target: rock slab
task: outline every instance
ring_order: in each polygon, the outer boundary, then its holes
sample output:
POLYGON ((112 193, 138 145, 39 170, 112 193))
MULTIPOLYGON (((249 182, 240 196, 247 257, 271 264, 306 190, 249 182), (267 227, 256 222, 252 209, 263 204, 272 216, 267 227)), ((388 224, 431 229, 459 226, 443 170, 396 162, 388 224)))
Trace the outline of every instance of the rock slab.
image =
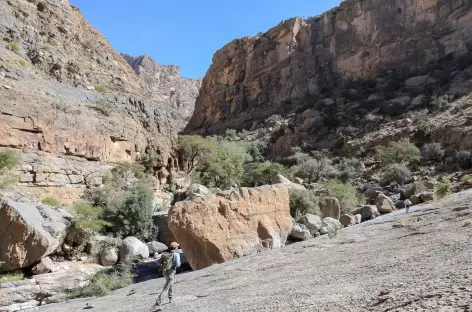
POLYGON ((269 248, 278 248, 284 245, 292 227, 292 219, 290 215, 288 187, 278 184, 253 188, 241 188, 220 193, 216 195, 177 203, 169 212, 168 221, 169 227, 188 258, 190 264, 193 269, 199 269, 207 267, 213 264, 222 263, 231 259, 253 254, 261 250, 269 248))

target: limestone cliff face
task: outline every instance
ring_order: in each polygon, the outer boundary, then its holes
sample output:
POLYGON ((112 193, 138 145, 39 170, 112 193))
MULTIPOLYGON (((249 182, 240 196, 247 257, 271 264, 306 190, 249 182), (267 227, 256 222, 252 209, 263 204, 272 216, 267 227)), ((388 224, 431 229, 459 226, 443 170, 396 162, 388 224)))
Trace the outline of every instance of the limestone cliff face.
MULTIPOLYGON (((458 95, 465 93, 464 88, 448 89, 452 80, 461 83, 453 77, 465 67, 456 66, 472 47, 472 2, 465 0, 347 0, 336 8, 319 16, 308 19, 295 18, 285 21, 262 35, 234 40, 215 53, 212 64, 203 81, 192 119, 186 128, 186 132, 216 133, 228 128, 238 129, 255 127, 264 119, 274 114, 286 115, 293 112, 303 112, 307 109, 313 109, 307 115, 320 115, 323 120, 320 126, 335 125, 355 117, 357 112, 367 114, 362 109, 379 108, 382 113, 389 113, 393 104, 389 101, 401 95, 415 87, 417 94, 406 94, 412 98, 420 92, 429 93, 438 88, 458 95), (376 107, 369 107, 361 98, 367 99, 372 94, 377 95, 376 107), (361 89, 371 92, 356 98, 356 92, 361 89), (454 68, 444 73, 445 61, 447 66, 454 63, 454 68), (406 85, 405 81, 417 77, 406 85), (355 82, 365 83, 359 86, 355 82)), ((309 133, 315 127, 305 125, 304 131, 309 133)), ((305 119, 297 121, 300 128, 305 119)), ((400 107, 398 114, 407 109, 400 107)))
MULTIPOLYGON (((77 198, 85 186, 101 184, 101 173, 115 163, 123 161, 132 162, 142 153, 151 150, 156 150, 162 159, 162 167, 172 171, 174 163, 173 147, 177 133, 183 127, 192 110, 191 104, 196 96, 200 82, 182 78, 176 68, 159 68, 158 78, 150 78, 129 65, 128 61, 114 50, 103 36, 86 21, 77 8, 62 0, 12 0, 0 2, 0 33, 3 40, 0 44, 0 139, 0 147, 10 147, 23 150, 23 160, 19 179, 24 185, 42 187, 66 200, 77 198)), ((150 63, 155 62, 147 58, 150 63)))

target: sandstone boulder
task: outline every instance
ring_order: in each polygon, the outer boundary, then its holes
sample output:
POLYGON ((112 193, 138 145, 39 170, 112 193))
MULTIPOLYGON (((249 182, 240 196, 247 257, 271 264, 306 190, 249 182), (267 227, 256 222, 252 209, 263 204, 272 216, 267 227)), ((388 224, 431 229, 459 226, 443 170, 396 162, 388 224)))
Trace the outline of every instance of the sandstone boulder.
POLYGON ((307 214, 299 220, 299 223, 304 225, 309 231, 309 232, 313 235, 318 232, 322 226, 322 222, 323 222, 322 218, 316 215, 312 214, 307 214))
POLYGON ((32 268, 31 272, 35 275, 43 274, 48 273, 54 271, 54 264, 52 260, 48 257, 44 257, 46 258, 41 259, 41 261, 32 268))
POLYGON ((321 201, 320 205, 321 211, 323 218, 328 218, 326 217, 333 218, 339 221, 340 215, 341 207, 340 203, 338 199, 331 197, 329 197, 321 201))
POLYGON ((157 253, 161 253, 167 251, 168 249, 168 248, 165 244, 155 241, 153 241, 146 244, 149 250, 150 257, 157 253))
POLYGON ((174 207, 170 209, 168 219, 169 227, 184 251, 193 269, 200 269, 216 263, 221 263, 239 257, 251 254, 265 248, 278 248, 284 245, 292 227, 292 220, 290 213, 288 188, 284 185, 271 185, 254 188, 240 188, 210 196, 176 203, 174 207))
POLYGON ((418 195, 422 203, 424 203, 429 202, 434 200, 434 192, 424 192, 418 195))
POLYGON ((321 229, 320 228, 320 233, 324 235, 325 234, 333 234, 337 232, 337 231, 341 229, 341 224, 339 220, 332 218, 328 217, 323 219, 323 223, 321 229))
POLYGON ((103 250, 100 254, 100 264, 103 266, 112 266, 118 262, 118 254, 116 248, 112 247, 110 247, 103 249, 103 250))
POLYGON ((375 204, 379 213, 390 213, 396 210, 395 204, 393 203, 392 199, 387 196, 383 194, 379 194, 375 200, 375 204))
POLYGON ((130 260, 134 258, 145 259, 149 258, 149 250, 147 246, 142 242, 138 239, 134 237, 128 237, 123 240, 123 243, 119 251, 119 257, 120 261, 125 261, 130 260))
POLYGON ((370 205, 365 205, 357 210, 356 213, 356 214, 360 214, 362 218, 362 220, 367 220, 374 219, 381 214, 378 211, 376 206, 370 205))
POLYGON ((290 238, 294 240, 298 240, 300 241, 307 240, 312 236, 310 232, 304 224, 294 223, 296 224, 293 224, 290 234, 290 238))
POLYGON ((354 215, 348 214, 343 214, 340 218, 340 222, 344 227, 348 227, 356 224, 356 218, 354 215))
POLYGON ((71 216, 66 212, 43 205, 16 201, 6 196, 0 203, 0 271, 11 271, 30 266, 52 253, 61 245, 66 235, 66 231, 70 225, 71 216))

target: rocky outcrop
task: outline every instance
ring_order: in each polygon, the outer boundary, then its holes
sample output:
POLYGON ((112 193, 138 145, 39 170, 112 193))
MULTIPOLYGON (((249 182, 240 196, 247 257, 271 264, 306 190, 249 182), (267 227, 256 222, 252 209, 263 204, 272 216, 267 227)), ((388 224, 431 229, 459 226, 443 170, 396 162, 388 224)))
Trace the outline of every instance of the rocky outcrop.
POLYGON ((146 244, 134 237, 128 237, 123 240, 123 243, 119 251, 119 257, 120 261, 125 262, 131 260, 135 258, 141 259, 145 259, 149 258, 149 250, 146 244))
MULTIPOLYGON (((70 202, 78 198, 86 186, 100 184, 102 172, 111 164, 122 162, 134 162, 141 154, 153 152, 160 161, 157 171, 161 168, 171 171, 178 168, 177 157, 173 150, 177 134, 184 126, 193 109, 193 104, 201 81, 182 78, 176 66, 159 66, 149 57, 136 58, 135 66, 131 67, 125 59, 114 50, 104 37, 85 20, 78 9, 65 1, 50 0, 36 1, 13 0, 0 3, 0 33, 4 41, 0 46, 0 78, 6 87, 0 88, 0 96, 4 99, 0 107, 0 147, 11 147, 23 151, 22 165, 18 173, 20 184, 36 187, 46 194, 51 194, 70 202), (42 8, 38 11, 38 2, 42 8)), ((156 181, 156 189, 169 181, 156 181)))
POLYGON ((212 134, 222 132, 227 128, 242 129, 258 128, 270 115, 281 115, 291 120, 280 133, 286 142, 296 145, 300 142, 322 147, 341 147, 372 127, 379 127, 379 122, 398 116, 407 111, 425 107, 430 102, 433 92, 453 94, 458 96, 466 94, 472 89, 467 75, 471 62, 472 5, 469 1, 415 0, 389 0, 380 2, 375 0, 350 0, 342 2, 340 6, 321 15, 308 19, 294 18, 285 21, 261 35, 234 40, 215 53, 212 64, 203 80, 193 116, 186 128, 187 132, 212 134), (340 134, 329 130, 340 126, 362 128, 354 131, 344 131, 340 134))
POLYGON ((178 202, 169 212, 168 220, 170 229, 185 253, 193 269, 200 269, 217 263, 221 263, 235 258, 245 256, 267 248, 278 248, 284 245, 292 227, 292 219, 290 214, 288 189, 283 185, 273 185, 254 188, 241 188, 220 193, 214 196, 209 196, 186 201, 178 202))
POLYGON ((5 271, 11 271, 30 266, 39 261, 53 252, 61 245, 65 237, 67 229, 70 225, 71 216, 67 213, 63 211, 54 209, 48 206, 16 201, 11 198, 7 197, 0 201, 0 272, 5 271))

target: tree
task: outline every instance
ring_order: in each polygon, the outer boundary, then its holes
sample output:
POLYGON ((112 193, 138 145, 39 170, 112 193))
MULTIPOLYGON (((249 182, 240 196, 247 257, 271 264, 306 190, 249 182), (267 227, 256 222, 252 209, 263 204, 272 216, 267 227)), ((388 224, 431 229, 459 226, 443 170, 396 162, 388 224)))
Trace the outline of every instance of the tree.
POLYGON ((327 182, 326 186, 328 189, 331 196, 338 199, 340 203, 342 213, 348 213, 352 211, 356 207, 360 200, 359 199, 360 197, 356 189, 353 185, 345 183, 336 179, 332 179, 327 182))
POLYGON ((303 160, 300 164, 296 166, 295 174, 296 176, 306 180, 309 183, 313 182, 317 182, 323 178, 327 177, 334 173, 334 170, 329 159, 324 157, 319 158, 321 159, 316 159, 310 158, 303 160))
POLYGON ((140 164, 145 168, 145 172, 150 174, 154 174, 158 171, 160 167, 163 167, 163 162, 162 155, 158 154, 156 151, 152 150, 149 151, 141 155, 140 156, 137 161, 140 164))
POLYGON ((240 183, 244 172, 244 164, 246 153, 242 152, 241 150, 233 149, 227 146, 219 145, 216 149, 216 151, 202 159, 196 170, 199 174, 199 178, 202 183, 210 187, 227 188, 240 183))
POLYGON ((277 175, 282 174, 284 175, 287 170, 284 166, 278 163, 265 162, 263 163, 251 163, 246 165, 244 169, 243 182, 244 185, 253 187, 263 185, 276 183, 277 179, 277 175))
POLYGON ((407 140, 403 140, 395 142, 391 142, 386 146, 381 146, 376 148, 376 158, 381 161, 383 165, 390 165, 395 163, 402 164, 410 164, 418 162, 420 159, 421 155, 420 151, 414 144, 407 140))
POLYGON ((196 167, 201 159, 207 156, 215 151, 217 146, 215 142, 197 135, 186 135, 184 136, 179 136, 178 147, 183 157, 185 157, 188 161, 188 165, 187 172, 189 173, 193 171, 196 167))
POLYGON ((17 152, 7 149, 6 150, 0 151, 0 172, 6 170, 12 169, 20 164, 20 157, 17 152))
POLYGON ((292 217, 298 219, 308 213, 316 214, 317 215, 321 215, 319 204, 319 199, 313 191, 308 190, 304 190, 292 189, 290 192, 290 210, 292 217))

